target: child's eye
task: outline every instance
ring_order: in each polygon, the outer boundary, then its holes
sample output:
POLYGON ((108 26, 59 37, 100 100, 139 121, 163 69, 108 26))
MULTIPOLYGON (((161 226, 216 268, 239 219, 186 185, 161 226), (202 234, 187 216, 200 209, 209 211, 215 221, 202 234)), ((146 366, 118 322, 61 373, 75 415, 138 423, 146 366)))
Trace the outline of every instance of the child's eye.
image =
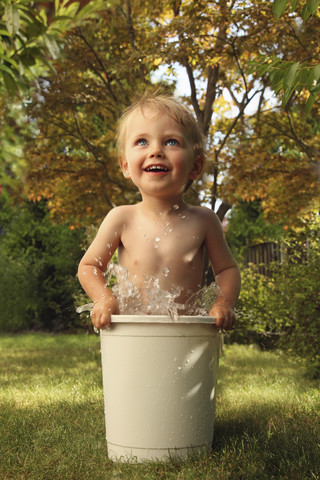
POLYGON ((147 145, 147 140, 142 138, 140 139, 138 139, 136 143, 138 144, 136 145, 143 146, 147 145))
POLYGON ((173 139, 168 139, 166 142, 166 144, 170 146, 174 146, 178 145, 178 141, 177 140, 172 138, 173 139))

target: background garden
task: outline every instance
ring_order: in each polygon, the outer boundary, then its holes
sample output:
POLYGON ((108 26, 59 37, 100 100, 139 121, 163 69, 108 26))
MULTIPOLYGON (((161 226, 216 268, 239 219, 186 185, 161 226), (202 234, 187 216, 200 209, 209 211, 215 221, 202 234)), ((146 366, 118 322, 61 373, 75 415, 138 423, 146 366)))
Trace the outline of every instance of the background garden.
MULTIPOLYGON (((123 178, 118 165, 115 138, 117 122, 122 111, 141 92, 158 88, 177 95, 192 108, 207 141, 208 159, 205 173, 188 194, 189 202, 206 205, 216 211, 224 225, 228 242, 241 268, 243 284, 238 306, 236 328, 226 338, 227 350, 238 359, 252 353, 251 371, 259 353, 234 344, 256 344, 273 363, 278 358, 279 368, 292 360, 304 379, 310 410, 303 416, 306 425, 319 419, 319 397, 314 392, 320 376, 320 297, 320 222, 319 207, 320 101, 320 22, 319 1, 273 0, 158 1, 122 0, 60 1, 0 0, 0 329, 5 359, 17 340, 28 355, 55 335, 66 349, 71 348, 65 335, 78 334, 79 348, 92 331, 87 316, 76 314, 76 307, 87 302, 76 277, 78 262, 104 216, 113 206, 139 201, 137 193, 123 178), (36 342, 32 348, 28 342, 31 337, 36 342), (273 252, 267 257, 260 252, 273 252)), ((245 429, 251 458, 244 458, 243 474, 229 463, 222 470, 209 473, 203 465, 200 478, 317 478, 315 464, 319 465, 319 430, 313 433, 304 448, 313 452, 305 461, 303 469, 297 461, 289 475, 264 477, 255 461, 265 448, 262 438, 245 429)), ((123 478, 189 478, 199 468, 192 464, 190 472, 180 470, 125 473, 123 478)), ((3 478, 57 478, 49 468, 47 476, 35 476, 31 465, 11 476, 8 462, 3 478)), ((287 418, 301 411, 302 398, 285 413, 284 390, 280 412, 287 418)), ((270 439, 278 432, 282 440, 287 423, 275 426, 268 423, 270 439)), ((227 429, 233 436, 233 453, 240 456, 240 444, 246 440, 227 429)), ((221 463, 222 450, 231 456, 225 435, 218 456, 221 463)), ((220 428, 240 414, 230 409, 220 428)), ((60 478, 95 478, 92 472, 87 474, 60 478)), ((92 336, 90 347, 96 353, 97 339, 92 336)), ((58 350, 47 348, 47 355, 56 355, 58 350)), ((119 471, 108 476, 96 478, 118 478, 119 471)), ((13 420, 10 413, 5 413, 9 426, 13 420)), ((87 369, 92 359, 86 349, 87 369)), ((276 468, 280 468, 280 459, 274 459, 276 468)), ((259 423, 260 433, 267 426, 259 423)))

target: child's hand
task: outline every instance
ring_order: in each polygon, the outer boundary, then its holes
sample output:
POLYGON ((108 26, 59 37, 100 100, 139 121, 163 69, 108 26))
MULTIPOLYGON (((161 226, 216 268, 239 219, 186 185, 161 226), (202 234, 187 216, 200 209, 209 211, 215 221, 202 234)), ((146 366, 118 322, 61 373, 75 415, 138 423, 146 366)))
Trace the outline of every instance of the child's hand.
POLYGON ((91 320, 95 328, 102 329, 100 328, 110 327, 111 323, 111 314, 119 314, 119 307, 116 298, 113 296, 99 301, 95 303, 91 313, 91 320))
POLYGON ((235 322, 235 315, 234 310, 230 304, 225 300, 218 299, 215 303, 210 310, 209 315, 215 317, 215 325, 219 328, 225 330, 231 330, 235 322))

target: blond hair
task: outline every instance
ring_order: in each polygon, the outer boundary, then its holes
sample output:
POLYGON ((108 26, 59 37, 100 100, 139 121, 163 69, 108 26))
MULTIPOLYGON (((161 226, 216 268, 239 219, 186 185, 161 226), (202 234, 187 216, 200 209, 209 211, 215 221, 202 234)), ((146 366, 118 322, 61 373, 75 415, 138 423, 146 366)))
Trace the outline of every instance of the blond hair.
POLYGON ((125 110, 122 116, 118 127, 117 140, 118 152, 121 157, 125 148, 125 141, 127 125, 138 109, 141 112, 148 107, 170 116, 182 127, 188 139, 193 146, 195 155, 205 158, 205 138, 200 130, 198 125, 191 111, 174 97, 156 92, 154 93, 146 92, 146 93, 125 110))

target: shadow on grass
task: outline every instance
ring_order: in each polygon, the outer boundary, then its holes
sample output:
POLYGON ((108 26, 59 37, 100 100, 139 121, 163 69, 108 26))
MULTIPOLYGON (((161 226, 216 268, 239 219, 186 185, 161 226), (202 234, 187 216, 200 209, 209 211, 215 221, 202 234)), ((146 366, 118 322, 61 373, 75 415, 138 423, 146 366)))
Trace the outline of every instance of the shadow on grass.
MULTIPOLYGON (((4 406, 0 412, 2 429, 0 451, 3 460, 0 467, 0 479, 7 479, 53 479, 58 478, 79 480, 83 478, 95 478, 94 471, 105 471, 106 464, 108 463, 102 402, 94 403, 89 398, 87 402, 72 403, 68 402, 56 402, 51 405, 42 405, 37 408, 4 406)), ((24 403, 28 404, 28 398, 24 403)))
POLYGON ((237 459, 239 469, 246 465, 246 476, 241 476, 235 465, 233 470, 239 473, 235 478, 309 480, 320 479, 320 432, 319 411, 316 407, 316 401, 319 397, 319 393, 314 382, 307 381, 302 375, 303 369, 294 360, 271 353, 262 352, 258 349, 248 349, 233 347, 222 357, 218 390, 218 401, 212 455, 216 461, 230 457, 237 459))
POLYGON ((271 354, 235 347, 227 349, 221 360, 214 442, 211 454, 191 458, 183 462, 128 464, 116 464, 107 459, 99 345, 96 339, 51 339, 38 338, 25 349, 8 347, 1 363, 1 372, 7 394, 3 398, 0 414, 1 435, 0 450, 0 478, 4 480, 248 480, 319 480, 320 462, 319 413, 316 409, 316 393, 312 399, 313 386, 305 382, 296 364, 271 354))

